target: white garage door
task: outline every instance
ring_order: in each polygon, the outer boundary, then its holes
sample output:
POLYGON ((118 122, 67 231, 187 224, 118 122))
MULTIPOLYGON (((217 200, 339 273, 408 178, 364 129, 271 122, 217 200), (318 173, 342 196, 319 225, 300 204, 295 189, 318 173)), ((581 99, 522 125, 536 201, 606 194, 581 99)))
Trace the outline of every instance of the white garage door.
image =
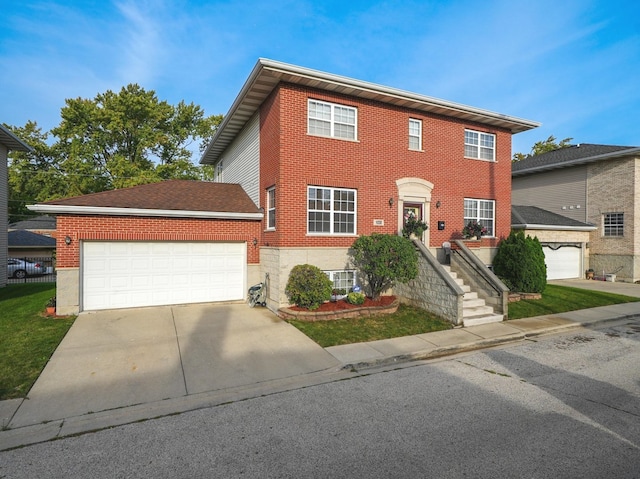
POLYGON ((581 256, 582 252, 580 248, 572 246, 562 246, 557 249, 553 249, 548 246, 543 246, 543 250, 547 267, 547 280, 560 279, 582 278, 581 256))
POLYGON ((118 242, 84 242, 82 250, 82 310, 92 310, 232 300, 244 299, 246 262, 246 243, 180 242, 118 242))

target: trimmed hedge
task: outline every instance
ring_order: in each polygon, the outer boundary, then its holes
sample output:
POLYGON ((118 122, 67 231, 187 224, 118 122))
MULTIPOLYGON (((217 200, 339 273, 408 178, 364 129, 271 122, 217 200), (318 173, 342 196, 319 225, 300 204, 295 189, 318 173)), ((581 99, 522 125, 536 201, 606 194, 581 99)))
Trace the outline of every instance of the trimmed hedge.
POLYGON ((511 291, 527 293, 542 293, 546 286, 547 274, 544 253, 537 237, 525 236, 523 231, 511 231, 510 235, 499 243, 497 253, 493 261, 493 271, 505 284, 511 291))
POLYGON ((285 292, 290 301, 297 306, 312 310, 317 309, 324 302, 330 299, 333 288, 333 284, 326 274, 316 266, 306 264, 294 266, 289 276, 285 292))

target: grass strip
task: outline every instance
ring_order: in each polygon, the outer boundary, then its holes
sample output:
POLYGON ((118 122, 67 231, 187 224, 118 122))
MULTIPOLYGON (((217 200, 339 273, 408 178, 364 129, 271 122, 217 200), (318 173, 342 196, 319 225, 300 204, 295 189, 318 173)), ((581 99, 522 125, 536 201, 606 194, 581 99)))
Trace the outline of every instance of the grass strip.
POLYGON ((10 285, 0 290, 0 400, 25 397, 56 348, 73 323, 75 317, 63 318, 48 318, 43 315, 47 301, 56 293, 55 283, 29 283, 17 285, 10 285))

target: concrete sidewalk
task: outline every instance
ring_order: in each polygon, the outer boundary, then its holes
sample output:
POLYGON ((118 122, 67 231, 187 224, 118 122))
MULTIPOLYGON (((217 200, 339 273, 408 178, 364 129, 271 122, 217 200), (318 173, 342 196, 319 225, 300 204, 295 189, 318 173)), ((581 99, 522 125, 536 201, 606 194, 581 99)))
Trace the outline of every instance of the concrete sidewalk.
MULTIPOLYGON (((30 392, 29 399, 0 402, 0 415, 5 430, 0 431, 0 450, 143 420, 358 376, 362 368, 383 367, 410 360, 427 359, 514 342, 541 335, 597 326, 601 323, 640 317, 640 303, 626 303, 597 308, 370 342, 322 348, 294 328, 263 308, 250 309, 245 305, 197 305, 107 312, 98 323, 90 314, 80 316, 30 392)), ((629 291, 640 297, 640 285, 629 291)))

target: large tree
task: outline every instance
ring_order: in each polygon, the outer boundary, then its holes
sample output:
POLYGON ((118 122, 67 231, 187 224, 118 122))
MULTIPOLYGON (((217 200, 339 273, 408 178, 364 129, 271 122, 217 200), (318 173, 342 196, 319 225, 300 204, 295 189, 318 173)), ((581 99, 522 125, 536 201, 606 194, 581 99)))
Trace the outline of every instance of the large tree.
POLYGON ((537 155, 545 153, 570 146, 573 138, 566 138, 558 142, 555 136, 551 135, 545 140, 539 141, 534 144, 532 148, 530 153, 526 154, 520 153, 514 153, 512 161, 519 161, 526 158, 537 155))
POLYGON ((29 214, 23 204, 161 181, 165 179, 207 179, 211 177, 210 167, 196 165, 192 159, 194 152, 203 152, 222 119, 222 115, 206 116, 200 106, 182 101, 175 106, 159 99, 154 91, 148 91, 136 84, 130 84, 116 92, 109 90, 90 99, 67 99, 61 111, 61 123, 49 132, 43 133, 36 123, 30 121, 23 127, 9 127, 18 136, 34 148, 34 153, 12 152, 9 164, 9 179, 12 221, 29 214))

